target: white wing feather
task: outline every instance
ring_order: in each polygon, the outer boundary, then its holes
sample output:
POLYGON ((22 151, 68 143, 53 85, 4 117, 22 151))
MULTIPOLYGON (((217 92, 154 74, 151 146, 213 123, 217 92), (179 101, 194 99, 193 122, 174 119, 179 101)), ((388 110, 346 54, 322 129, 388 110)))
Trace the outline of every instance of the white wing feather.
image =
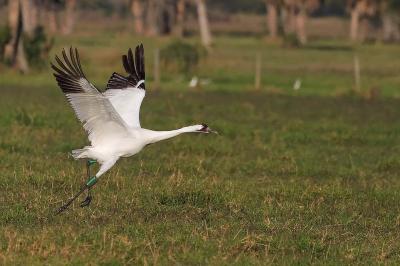
POLYGON ((115 72, 111 76, 107 84, 106 91, 103 93, 110 101, 113 106, 127 125, 133 128, 141 128, 139 115, 141 104, 145 95, 145 83, 144 49, 142 44, 135 48, 135 56, 133 56, 133 52, 129 48, 127 55, 122 55, 122 62, 125 70, 128 74, 128 76, 123 76, 115 72))
POLYGON ((104 96, 109 100, 115 109, 124 121, 129 127, 134 127, 141 128, 140 122, 140 118, 139 116, 141 104, 145 95, 145 90, 132 87, 129 87, 125 89, 116 89, 108 90, 104 92, 104 96))
POLYGON ((83 124, 84 128, 88 133, 88 138, 93 146, 109 141, 118 137, 122 137, 129 134, 127 125, 114 108, 110 101, 93 86, 86 78, 80 65, 78 51, 70 48, 69 58, 64 49, 62 52, 64 63, 57 55, 55 58, 59 66, 51 65, 55 72, 54 75, 58 83, 74 110, 78 118, 83 124))
POLYGON ((95 146, 108 140, 113 139, 119 136, 124 136, 128 135, 127 126, 118 114, 108 99, 99 93, 94 94, 86 93, 73 93, 69 94, 66 94, 67 98, 74 110, 78 118, 83 124, 84 128, 88 134, 88 138, 92 145, 95 146))

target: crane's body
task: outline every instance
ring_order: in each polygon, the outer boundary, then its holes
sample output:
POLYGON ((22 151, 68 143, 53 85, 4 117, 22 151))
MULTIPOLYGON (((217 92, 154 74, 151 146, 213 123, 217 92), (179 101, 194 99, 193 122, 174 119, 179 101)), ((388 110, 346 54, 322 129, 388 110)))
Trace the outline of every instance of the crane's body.
POLYGON ((87 133, 91 145, 81 149, 73 150, 72 154, 75 159, 87 159, 87 170, 89 179, 78 193, 69 201, 59 209, 57 213, 64 211, 83 191, 88 190, 88 196, 81 206, 86 206, 91 202, 90 188, 97 182, 98 178, 111 168, 121 157, 127 157, 137 154, 147 145, 177 136, 181 134, 194 132, 201 133, 207 133, 214 132, 205 124, 195 125, 169 131, 155 131, 142 128, 140 124, 139 114, 142 101, 145 95, 144 47, 140 45, 135 48, 135 58, 130 48, 128 54, 122 56, 122 62, 128 76, 123 76, 117 73, 113 73, 108 82, 105 92, 101 92, 88 81, 82 70, 79 57, 78 51, 70 48, 69 58, 63 49, 62 53, 63 61, 57 56, 55 58, 59 66, 52 65, 58 85, 66 96, 87 133), (89 166, 98 161, 100 168, 95 176, 91 176, 89 166))
POLYGON ((121 157, 129 157, 138 153, 146 146, 156 142, 174 137, 183 133, 197 132, 203 128, 203 125, 197 125, 186 127, 176 130, 166 131, 156 131, 140 128, 128 128, 124 134, 119 133, 118 137, 104 138, 93 146, 87 146, 82 149, 72 151, 72 154, 75 159, 82 159, 84 158, 96 160, 101 166, 99 171, 96 175, 96 177, 100 177, 105 172, 114 165, 115 162, 121 157))

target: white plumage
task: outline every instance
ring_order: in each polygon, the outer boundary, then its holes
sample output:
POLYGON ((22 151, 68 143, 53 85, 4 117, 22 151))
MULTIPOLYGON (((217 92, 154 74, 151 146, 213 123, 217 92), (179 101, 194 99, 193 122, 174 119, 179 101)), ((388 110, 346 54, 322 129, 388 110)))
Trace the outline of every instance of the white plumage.
POLYGON ((91 145, 72 152, 74 159, 88 158, 96 160, 101 166, 95 177, 99 177, 112 167, 120 157, 127 157, 138 153, 147 145, 185 133, 193 132, 208 133, 213 132, 204 124, 190 126, 170 131, 154 131, 141 128, 139 117, 140 107, 145 94, 144 45, 136 46, 135 58, 130 48, 127 55, 123 55, 122 59, 124 67, 128 75, 123 76, 114 72, 107 84, 106 91, 102 93, 93 86, 87 79, 82 70, 77 50, 70 49, 69 57, 62 50, 63 61, 55 56, 58 66, 52 65, 57 82, 69 101, 87 133, 91 145))

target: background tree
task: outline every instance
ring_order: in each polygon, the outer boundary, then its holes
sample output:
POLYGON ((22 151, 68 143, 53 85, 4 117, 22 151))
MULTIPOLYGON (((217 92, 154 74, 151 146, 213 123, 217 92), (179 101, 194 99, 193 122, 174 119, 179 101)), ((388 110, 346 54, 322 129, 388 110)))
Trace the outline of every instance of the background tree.
POLYGON ((212 39, 210 30, 209 25, 207 11, 205 0, 196 0, 197 12, 199 24, 200 34, 202 43, 206 48, 210 48, 210 47, 212 43, 212 39))
MULTIPOLYGON (((147 36, 154 36, 170 34, 174 33, 176 36, 181 37, 183 36, 186 7, 189 3, 195 6, 197 14, 200 35, 202 44, 209 49, 212 43, 212 38, 208 18, 206 2, 205 0, 194 0, 190 1, 182 0, 165 0, 161 1, 155 0, 148 0, 144 2, 143 8, 146 25, 145 32, 147 36)), ((140 14, 135 7, 135 14, 140 14)))
POLYGON ((308 14, 312 12, 318 8, 320 4, 320 0, 283 0, 286 18, 284 20, 286 25, 284 27, 286 35, 287 34, 295 33, 297 38, 301 44, 305 44, 307 41, 306 23, 308 14))
POLYGON ((350 13, 350 37, 351 41, 355 42, 364 39, 366 35, 366 26, 368 22, 368 17, 372 16, 376 13, 378 5, 378 1, 372 0, 347 0, 347 8, 350 13), (360 34, 360 22, 364 24, 364 30, 363 34, 360 34))
POLYGON ((277 37, 278 33, 279 16, 278 11, 281 5, 281 1, 279 0, 266 0, 265 3, 266 8, 267 12, 267 23, 269 32, 269 36, 274 39, 277 37))
POLYGON ((141 35, 144 33, 143 10, 143 2, 140 0, 132 0, 130 4, 131 5, 131 9, 130 7, 134 20, 134 29, 137 34, 141 35))
POLYGON ((283 33, 287 36, 294 34, 301 44, 305 44, 307 42, 306 23, 308 14, 316 10, 320 5, 320 0, 266 0, 265 3, 267 11, 267 22, 270 36, 273 38, 277 37, 280 20, 283 24, 283 33))
POLYGON ((22 5, 24 4, 22 0, 14 0, 8 2, 8 25, 10 30, 11 36, 10 41, 6 44, 4 52, 4 57, 5 61, 10 63, 10 65, 23 72, 28 72, 29 68, 26 58, 23 45, 23 31, 24 27, 23 22, 24 22, 23 15, 23 10, 22 5))
POLYGON ((47 31, 52 34, 56 34, 57 33, 59 28, 58 23, 58 4, 56 1, 50 0, 45 0, 43 7, 44 7, 45 18, 47 21, 47 23, 45 23, 47 31))
POLYGON ((157 0, 147 0, 146 5, 146 12, 145 16, 146 26, 146 35, 151 36, 170 34, 172 30, 175 18, 174 19, 175 13, 175 0, 165 0, 161 1, 157 0))
POLYGON ((387 42, 392 41, 400 41, 400 1, 396 0, 381 0, 380 2, 379 11, 382 23, 382 36, 383 40, 387 42))
POLYGON ((39 11, 37 5, 37 1, 33 0, 23 0, 19 3, 21 3, 22 23, 24 27, 23 26, 23 31, 30 36, 33 36, 35 29, 38 27, 39 23, 39 11))
POLYGON ((64 21, 62 29, 62 33, 65 35, 71 34, 74 25, 76 20, 76 5, 77 1, 75 0, 65 0, 65 7, 64 18, 63 22, 64 21))
POLYGON ((176 5, 176 20, 174 28, 174 34, 178 37, 183 37, 184 33, 184 23, 185 19, 186 1, 184 0, 177 0, 176 5))

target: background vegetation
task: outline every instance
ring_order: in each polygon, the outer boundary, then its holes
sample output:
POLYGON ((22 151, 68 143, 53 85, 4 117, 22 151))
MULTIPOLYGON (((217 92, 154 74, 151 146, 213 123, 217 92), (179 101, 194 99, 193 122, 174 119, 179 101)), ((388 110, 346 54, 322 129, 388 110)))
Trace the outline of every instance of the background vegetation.
MULTIPOLYGON (((249 1, 232 1, 231 12, 220 12, 228 5, 222 1, 207 2, 211 44, 197 50, 202 44, 195 6, 188 3, 184 39, 172 33, 151 35, 135 33, 135 21, 130 12, 122 11, 123 1, 103 1, 111 7, 89 6, 96 1, 79 1, 71 33, 63 34, 58 23, 56 33, 44 26, 45 41, 38 41, 42 65, 29 63, 29 71, 22 71, 18 63, 4 62, 0 67, 0 265, 83 264, 123 265, 128 264, 240 265, 289 264, 399 264, 399 203, 400 198, 399 115, 400 79, 398 75, 400 47, 395 41, 388 43, 379 38, 379 27, 370 35, 378 37, 368 40, 349 41, 350 17, 344 7, 340 17, 329 17, 312 14, 307 19, 307 43, 294 47, 287 44, 280 32, 275 39, 269 38, 264 10, 250 8, 249 1), (73 161, 68 152, 87 144, 86 136, 55 82, 48 64, 63 47, 73 46, 79 48, 84 72, 101 91, 113 71, 123 73, 120 55, 140 42, 144 43, 146 54, 147 95, 142 105, 141 120, 143 127, 161 130, 205 122, 220 132, 221 136, 187 135, 149 147, 134 157, 121 160, 95 187, 93 205, 82 210, 77 203, 65 214, 54 217, 54 210, 76 191, 85 178, 84 162, 73 161), (182 42, 192 55, 193 49, 201 54, 189 73, 160 64, 157 81, 155 66, 157 52, 168 51, 182 42), (359 61, 360 82, 356 83, 355 58, 359 61), (198 79, 196 86, 189 86, 195 75, 198 79)), ((62 1, 56 10, 60 21, 66 4, 62 1)), ((22 36, 24 51, 30 46, 22 36)), ((7 16, 0 16, 4 27, 7 16)), ((0 11, 8 15, 7 8, 0 11)))

